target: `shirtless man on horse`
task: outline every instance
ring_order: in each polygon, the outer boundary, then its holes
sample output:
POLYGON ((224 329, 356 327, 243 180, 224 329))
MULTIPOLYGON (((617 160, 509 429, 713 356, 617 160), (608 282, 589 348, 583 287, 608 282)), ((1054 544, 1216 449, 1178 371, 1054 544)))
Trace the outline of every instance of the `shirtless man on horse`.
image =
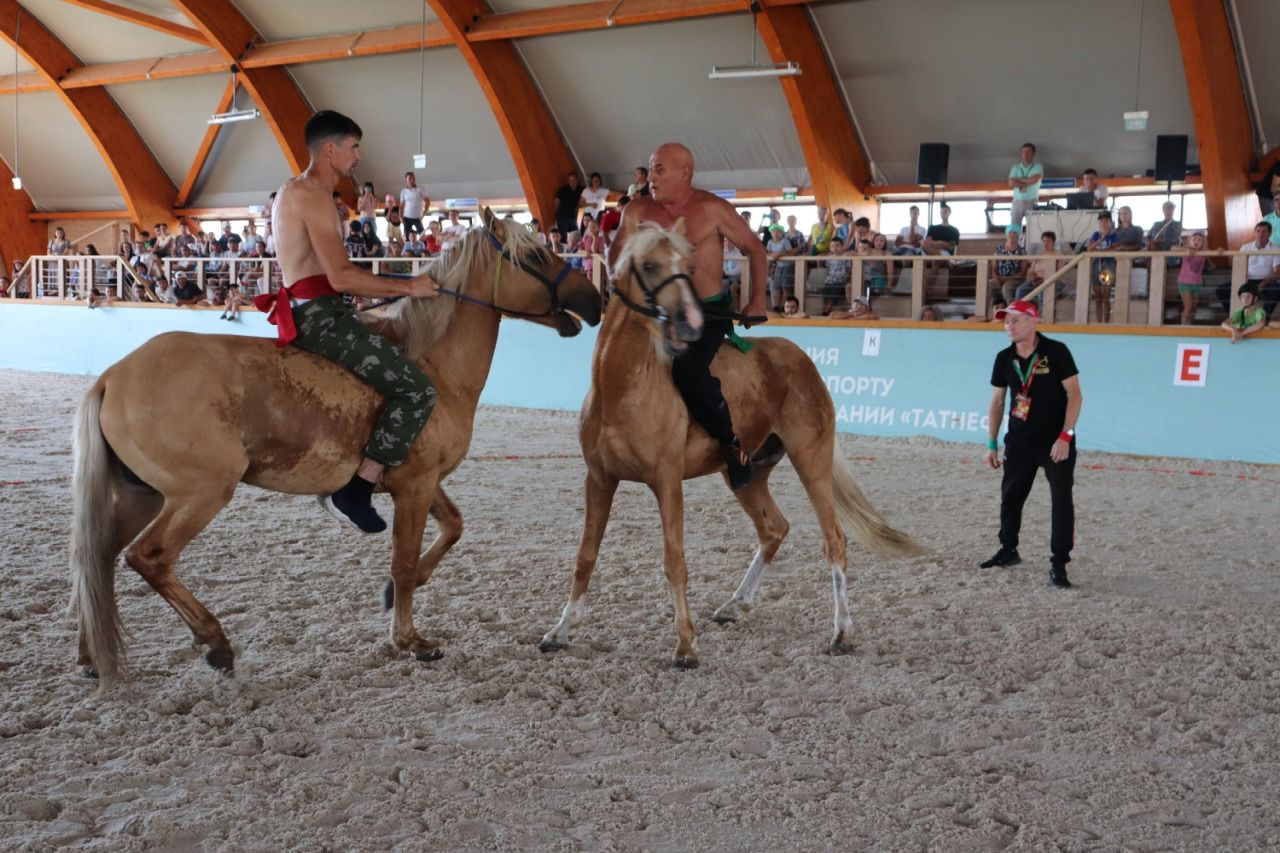
POLYGON ((341 294, 380 298, 437 296, 437 283, 426 273, 408 281, 378 277, 351 262, 344 247, 341 224, 331 199, 340 178, 353 177, 360 158, 361 128, 349 118, 333 111, 321 111, 312 116, 305 126, 305 139, 311 158, 307 169, 281 186, 272 211, 272 225, 285 286, 281 293, 256 297, 255 303, 279 329, 279 345, 294 345, 337 362, 379 392, 386 399, 362 461, 349 483, 337 492, 320 498, 322 505, 337 518, 371 534, 387 528, 371 503, 371 495, 386 466, 400 465, 432 412, 437 391, 428 376, 384 338, 361 323, 354 310, 343 302, 341 294))
POLYGON ((609 251, 609 265, 612 269, 626 241, 628 229, 633 230, 642 222, 653 222, 669 229, 683 217, 686 237, 693 246, 691 274, 696 295, 704 306, 713 306, 713 315, 705 317, 702 336, 672 362, 672 377, 693 418, 723 447, 731 486, 736 490, 750 483, 753 474, 749 448, 743 447, 735 432, 730 413, 718 380, 709 371, 722 340, 727 336, 744 351, 751 345, 733 335, 728 295, 722 289, 723 247, 725 238, 748 258, 751 288, 746 314, 764 317, 765 311, 767 258, 762 244, 731 204, 707 191, 693 189, 694 158, 689 149, 679 143, 666 143, 651 154, 649 172, 650 195, 634 197, 625 209, 621 226, 609 251))

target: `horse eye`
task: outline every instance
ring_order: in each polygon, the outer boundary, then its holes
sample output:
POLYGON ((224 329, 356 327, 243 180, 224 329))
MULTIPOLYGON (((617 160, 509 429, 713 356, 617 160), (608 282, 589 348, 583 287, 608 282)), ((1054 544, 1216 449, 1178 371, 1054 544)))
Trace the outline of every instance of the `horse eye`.
POLYGON ((642 269, 647 273, 651 273, 656 272, 658 268, 656 263, 651 261, 647 261, 642 265, 642 269))
POLYGON ((694 275, 696 272, 696 266, 692 265, 691 264, 688 268, 688 272, 690 276, 694 275))

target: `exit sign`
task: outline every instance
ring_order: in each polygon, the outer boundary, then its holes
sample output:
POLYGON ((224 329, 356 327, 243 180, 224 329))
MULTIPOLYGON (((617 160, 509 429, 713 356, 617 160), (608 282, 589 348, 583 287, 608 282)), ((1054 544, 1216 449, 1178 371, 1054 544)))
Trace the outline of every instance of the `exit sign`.
POLYGON ((784 191, 782 198, 783 198, 783 201, 795 201, 797 198, 797 191, 784 191))

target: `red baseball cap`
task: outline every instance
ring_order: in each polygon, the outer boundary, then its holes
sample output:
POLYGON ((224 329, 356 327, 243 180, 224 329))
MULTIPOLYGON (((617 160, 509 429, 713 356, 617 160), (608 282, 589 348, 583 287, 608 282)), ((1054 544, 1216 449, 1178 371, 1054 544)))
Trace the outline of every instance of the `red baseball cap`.
POLYGON ((995 319, 1002 320, 1009 314, 1019 315, 1023 315, 1038 319, 1040 315, 1037 306, 1032 302, 1021 300, 1016 300, 1005 308, 997 310, 995 314, 995 319))

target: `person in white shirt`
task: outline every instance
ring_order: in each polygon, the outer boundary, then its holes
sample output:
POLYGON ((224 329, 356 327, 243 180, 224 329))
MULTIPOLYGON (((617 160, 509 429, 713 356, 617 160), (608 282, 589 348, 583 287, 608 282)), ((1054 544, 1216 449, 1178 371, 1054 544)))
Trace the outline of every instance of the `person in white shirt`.
POLYGON ((909 225, 901 229, 895 241, 895 255, 916 254, 923 254, 922 244, 926 234, 926 229, 919 222, 920 208, 913 204, 909 209, 910 221, 909 225))
POLYGON ((430 208, 430 198, 423 189, 417 186, 415 173, 410 171, 405 173, 405 186, 400 192, 400 206, 401 216, 406 234, 415 232, 420 233, 424 232, 423 220, 430 208))
POLYGON ((1081 192, 1091 192, 1094 197, 1094 208, 1106 208, 1109 192, 1108 188, 1098 182, 1098 174, 1096 170, 1090 168, 1083 171, 1081 182, 1081 192))
POLYGON ((597 221, 603 213, 610 190, 603 187, 600 173, 592 172, 589 179, 589 186, 581 192, 584 205, 584 215, 588 213, 597 221))
POLYGON ((462 239, 466 231, 466 226, 460 222, 457 210, 450 210, 448 214, 448 225, 444 227, 443 234, 442 251, 448 251, 458 242, 462 239))
MULTIPOLYGON (((1270 246, 1272 231, 1270 222, 1264 220, 1255 225, 1255 240, 1241 246, 1240 251, 1250 253, 1247 258, 1246 283, 1255 284, 1259 291, 1261 300, 1268 322, 1276 306, 1280 301, 1280 253, 1270 246)), ((1231 284, 1228 282, 1217 287, 1217 296, 1227 314, 1231 314, 1231 284)))
POLYGON ((1035 162, 1036 146, 1030 142, 1022 144, 1020 152, 1020 161, 1011 168, 1008 178, 1008 184, 1013 190, 1013 199, 1011 209, 1011 224, 1021 227, 1026 213, 1034 208, 1037 202, 1041 183, 1044 173, 1043 165, 1035 162))

